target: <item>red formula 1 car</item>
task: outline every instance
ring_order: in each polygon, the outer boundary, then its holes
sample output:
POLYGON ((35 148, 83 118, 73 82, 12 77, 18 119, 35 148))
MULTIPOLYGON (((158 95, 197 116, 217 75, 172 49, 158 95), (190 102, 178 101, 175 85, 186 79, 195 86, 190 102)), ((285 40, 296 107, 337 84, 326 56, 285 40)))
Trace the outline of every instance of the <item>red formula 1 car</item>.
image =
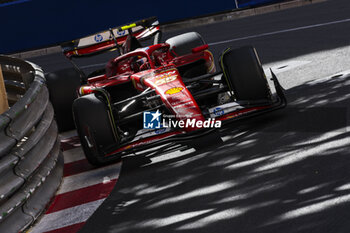
POLYGON ((224 123, 284 107, 286 102, 282 89, 275 75, 271 74, 277 94, 272 94, 254 47, 246 47, 235 49, 227 49, 222 53, 220 60, 221 72, 216 72, 214 58, 207 45, 199 34, 195 32, 189 32, 169 39, 160 44, 160 30, 154 18, 144 20, 109 31, 108 40, 101 40, 104 35, 98 34, 91 37, 100 42, 82 44, 83 39, 64 45, 64 53, 68 58, 84 56, 112 49, 120 51, 118 56, 107 63, 105 69, 99 70, 88 76, 83 85, 79 89, 79 97, 73 102, 73 116, 83 149, 88 160, 92 164, 99 165, 119 159, 124 155, 137 150, 141 150, 168 142, 189 140, 210 133, 224 123), (153 45, 142 47, 140 41, 151 36, 155 37, 153 45), (115 34, 123 36, 115 37, 115 34))

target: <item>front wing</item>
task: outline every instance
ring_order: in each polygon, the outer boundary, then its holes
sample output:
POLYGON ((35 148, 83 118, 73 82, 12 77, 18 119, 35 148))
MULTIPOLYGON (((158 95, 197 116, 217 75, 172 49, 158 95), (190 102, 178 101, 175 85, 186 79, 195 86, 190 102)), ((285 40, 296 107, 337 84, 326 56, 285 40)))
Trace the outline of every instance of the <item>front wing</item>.
MULTIPOLYGON (((104 157, 100 159, 105 162, 112 161, 117 157, 140 151, 167 143, 174 142, 184 142, 192 140, 195 138, 204 136, 212 133, 217 129, 213 128, 199 129, 191 132, 187 132, 182 129, 175 130, 170 128, 163 129, 159 129, 153 130, 145 129, 138 132, 133 141, 124 144, 120 144, 117 146, 112 146, 106 149, 104 157)), ((272 80, 274 84, 276 92, 275 99, 268 103, 257 103, 249 107, 245 107, 239 103, 235 102, 214 107, 209 111, 210 117, 221 121, 223 125, 239 120, 270 112, 279 109, 284 108, 287 104, 283 89, 275 75, 271 71, 272 75, 272 80), (220 115, 214 112, 215 109, 220 109, 220 115)))

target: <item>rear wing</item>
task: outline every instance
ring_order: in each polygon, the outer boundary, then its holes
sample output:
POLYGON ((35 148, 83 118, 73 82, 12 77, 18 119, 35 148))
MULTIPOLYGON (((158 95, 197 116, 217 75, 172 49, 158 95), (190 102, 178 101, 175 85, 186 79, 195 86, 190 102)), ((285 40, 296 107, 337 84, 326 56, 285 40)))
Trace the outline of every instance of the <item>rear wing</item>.
POLYGON ((117 49, 126 41, 129 34, 131 33, 136 39, 141 41, 149 38, 160 32, 159 22, 156 17, 151 17, 151 18, 140 20, 133 23, 117 27, 91 35, 86 37, 61 44, 62 49, 64 54, 67 58, 91 56, 100 53, 117 49))

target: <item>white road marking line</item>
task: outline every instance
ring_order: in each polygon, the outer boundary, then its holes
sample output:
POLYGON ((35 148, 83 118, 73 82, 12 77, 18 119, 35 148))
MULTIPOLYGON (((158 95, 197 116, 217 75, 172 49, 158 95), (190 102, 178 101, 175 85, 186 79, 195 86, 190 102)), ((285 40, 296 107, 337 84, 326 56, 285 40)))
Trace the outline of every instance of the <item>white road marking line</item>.
POLYGON ((91 202, 70 208, 59 211, 49 214, 44 215, 40 221, 39 224, 34 227, 31 233, 39 233, 53 230, 61 228, 86 221, 102 203, 106 199, 104 198, 99 200, 91 202))
POLYGON ((85 172, 70 176, 64 178, 60 188, 56 195, 72 191, 93 185, 101 183, 108 178, 109 180, 116 179, 119 177, 119 173, 121 168, 121 163, 117 163, 119 164, 113 164, 108 166, 85 172))
POLYGON ((84 159, 85 159, 85 156, 83 151, 81 147, 77 147, 79 148, 76 148, 69 150, 63 152, 64 158, 64 162, 65 164, 77 161, 84 159))
POLYGON ((283 33, 296 31, 314 28, 319 27, 326 26, 330 25, 343 23, 350 22, 350 18, 346 19, 340 20, 324 23, 322 23, 311 25, 299 27, 287 29, 276 31, 264 33, 248 36, 238 38, 227 40, 217 42, 209 43, 208 44, 209 46, 223 44, 237 41, 250 39, 267 36, 279 34, 283 33))

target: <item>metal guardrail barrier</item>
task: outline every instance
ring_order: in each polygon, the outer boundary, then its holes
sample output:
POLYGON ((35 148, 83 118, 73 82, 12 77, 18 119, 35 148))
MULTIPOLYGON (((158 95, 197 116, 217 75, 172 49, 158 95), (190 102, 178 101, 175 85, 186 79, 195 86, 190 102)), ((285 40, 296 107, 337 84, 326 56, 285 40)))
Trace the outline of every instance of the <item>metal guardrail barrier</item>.
POLYGON ((49 101, 48 91, 45 84, 45 78, 42 69, 34 64, 15 58, 4 56, 0 56, 0 63, 2 70, 10 107, 9 110, 0 115, 0 232, 17 232, 22 231, 32 224, 35 220, 45 208, 52 198, 61 182, 63 171, 63 161, 53 109, 49 101))

